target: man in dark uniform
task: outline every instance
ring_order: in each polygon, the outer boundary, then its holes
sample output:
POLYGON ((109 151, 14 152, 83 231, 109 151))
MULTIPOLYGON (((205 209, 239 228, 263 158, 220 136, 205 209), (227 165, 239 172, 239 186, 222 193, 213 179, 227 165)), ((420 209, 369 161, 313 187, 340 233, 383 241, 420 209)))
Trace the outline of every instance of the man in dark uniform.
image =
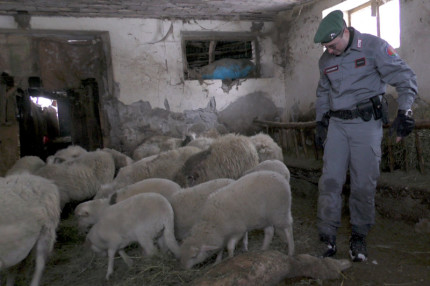
POLYGON ((350 256, 353 261, 363 261, 367 259, 366 237, 371 227, 375 222, 375 213, 374 200, 377 182, 380 174, 379 166, 381 159, 381 143, 383 135, 384 104, 382 95, 385 93, 387 84, 394 86, 398 94, 398 114, 392 125, 398 141, 409 134, 414 126, 411 109, 417 93, 416 75, 385 40, 369 34, 363 34, 351 27, 346 27, 342 11, 336 10, 327 15, 321 22, 314 38, 314 43, 321 43, 325 50, 319 61, 320 78, 316 92, 316 143, 324 147, 322 175, 319 182, 318 216, 318 228, 320 239, 327 247, 323 253, 323 257, 332 256, 337 252, 336 243, 337 229, 340 225, 342 200, 341 195, 349 168, 350 174, 350 194, 349 203, 351 230, 350 245, 350 256))

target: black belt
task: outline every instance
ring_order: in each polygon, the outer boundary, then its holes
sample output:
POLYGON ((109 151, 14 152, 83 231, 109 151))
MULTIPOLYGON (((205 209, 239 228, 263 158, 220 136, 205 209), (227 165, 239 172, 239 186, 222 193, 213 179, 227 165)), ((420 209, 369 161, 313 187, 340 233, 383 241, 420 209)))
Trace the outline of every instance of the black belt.
MULTIPOLYGON (((367 100, 356 105, 356 108, 351 110, 340 110, 334 111, 330 110, 328 115, 335 117, 343 119, 353 119, 355 118, 360 117, 365 121, 367 121, 371 119, 372 115, 376 114, 375 113, 375 108, 380 110, 381 106, 381 102, 379 96, 381 95, 377 95, 367 100)), ((376 118, 379 119, 380 117, 376 118)))
POLYGON ((360 116, 358 109, 355 109, 351 110, 340 110, 334 111, 330 110, 329 113, 329 115, 335 117, 343 119, 352 119, 356 118, 360 116))

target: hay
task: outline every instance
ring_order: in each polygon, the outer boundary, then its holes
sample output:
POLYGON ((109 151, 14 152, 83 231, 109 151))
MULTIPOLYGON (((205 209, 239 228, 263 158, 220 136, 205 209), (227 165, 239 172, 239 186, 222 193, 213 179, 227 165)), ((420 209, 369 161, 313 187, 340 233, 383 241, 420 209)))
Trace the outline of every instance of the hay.
POLYGON ((408 136, 404 138, 398 143, 395 142, 395 136, 389 136, 387 129, 384 133, 384 136, 381 147, 382 151, 381 172, 388 172, 396 170, 401 170, 405 171, 406 169, 410 170, 414 169, 419 170, 419 159, 416 142, 416 135, 418 136, 420 143, 422 160, 424 169, 430 168, 430 130, 426 129, 419 129, 414 131, 408 136), (391 157, 389 150, 389 144, 391 144, 391 157), (392 170, 390 170, 390 160, 392 160, 391 164, 392 170))

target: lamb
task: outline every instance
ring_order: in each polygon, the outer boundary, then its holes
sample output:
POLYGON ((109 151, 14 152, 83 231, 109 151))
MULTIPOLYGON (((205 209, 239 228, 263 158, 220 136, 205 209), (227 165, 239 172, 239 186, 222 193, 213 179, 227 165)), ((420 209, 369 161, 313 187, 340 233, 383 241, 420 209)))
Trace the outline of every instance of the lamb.
POLYGON ((136 195, 107 208, 100 220, 93 226, 87 236, 87 240, 95 252, 103 252, 107 251, 108 257, 108 268, 106 276, 107 281, 113 272, 114 262, 114 257, 117 250, 127 265, 132 266, 132 259, 125 253, 124 248, 133 242, 138 242, 143 249, 144 255, 151 256, 155 253, 156 249, 153 243, 153 239, 161 235, 163 242, 176 257, 179 257, 179 247, 174 235, 174 215, 173 210, 169 202, 162 195, 154 193, 145 193, 136 195))
POLYGON ((95 199, 81 203, 75 209, 74 213, 78 220, 78 226, 81 231, 85 232, 90 227, 96 223, 102 215, 104 210, 110 206, 137 194, 152 192, 161 194, 170 201, 173 195, 177 192, 181 190, 181 187, 176 183, 170 180, 161 178, 149 178, 151 179, 146 179, 125 187, 117 191, 106 198, 95 199))
POLYGON ((178 182, 183 187, 189 187, 211 180, 218 178, 226 178, 237 179, 247 170, 257 165, 259 161, 257 150, 248 137, 240 135, 228 134, 215 139, 209 149, 200 152, 190 157, 175 177, 174 181, 178 182))
POLYGON ((260 171, 264 170, 277 172, 285 177, 285 178, 289 183, 290 181, 290 172, 288 168, 284 163, 280 161, 275 159, 276 160, 266 160, 260 163, 256 166, 254 168, 250 169, 243 174, 245 175, 256 171, 260 171))
POLYGON ((209 196, 203 208, 200 219, 192 228, 190 236, 182 243, 180 250, 182 266, 188 269, 205 260, 214 251, 221 251, 227 246, 229 257, 233 256, 236 243, 246 232, 256 229, 265 229, 265 235, 262 250, 268 249, 274 232, 273 229, 282 230, 287 240, 288 246, 288 253, 291 257, 294 253, 293 226, 293 219, 291 215, 291 193, 290 186, 283 176, 275 172, 267 171, 260 171, 251 173, 226 186, 209 196))
POLYGON ((6 176, 17 174, 25 173, 29 173, 31 174, 45 165, 45 162, 40 158, 36 156, 24 156, 15 162, 13 166, 7 171, 6 176))
MULTIPOLYGON (((111 183, 103 185, 101 193, 104 195, 112 193, 121 188, 147 178, 164 178, 172 180, 189 157, 201 151, 198 147, 185 146, 177 149, 163 152, 150 159, 144 158, 128 166, 121 168, 115 178, 111 183)), ((102 196, 97 195, 96 198, 100 198, 102 196)))
MULTIPOLYGON (((15 271, 18 266, 29 254, 34 248, 36 256, 35 269, 30 285, 35 286, 39 285, 44 269, 46 260, 51 252, 56 239, 56 231, 60 218, 60 201, 57 187, 49 181, 43 178, 29 174, 22 174, 18 175, 11 175, 5 178, 0 178, 0 234, 0 271, 6 269, 15 271)), ((7 285, 13 285, 16 273, 13 272, 8 275, 7 285)))
POLYGON ((262 162, 266 160, 272 159, 276 159, 281 161, 282 162, 284 161, 282 149, 280 147, 269 135, 262 133, 260 133, 253 136, 249 137, 252 142, 255 146, 257 150, 259 157, 259 162, 262 162))
POLYGON ((65 161, 79 157, 82 154, 87 152, 88 151, 78 145, 71 145, 66 148, 59 150, 53 155, 49 156, 46 160, 48 164, 56 164, 61 163, 65 161))
POLYGON ((189 236, 189 233, 192 227, 200 216, 201 210, 209 195, 219 189, 233 182, 233 179, 223 178, 213 180, 188 188, 183 189, 179 192, 174 193, 170 201, 175 214, 175 235, 178 240, 182 240, 189 236))
POLYGON ((85 165, 76 163, 71 165, 63 164, 47 164, 35 172, 35 175, 40 176, 53 181, 57 185, 60 196, 60 204, 61 210, 68 203, 74 201, 82 201, 90 199, 100 190, 101 185, 93 170, 86 166, 85 165))

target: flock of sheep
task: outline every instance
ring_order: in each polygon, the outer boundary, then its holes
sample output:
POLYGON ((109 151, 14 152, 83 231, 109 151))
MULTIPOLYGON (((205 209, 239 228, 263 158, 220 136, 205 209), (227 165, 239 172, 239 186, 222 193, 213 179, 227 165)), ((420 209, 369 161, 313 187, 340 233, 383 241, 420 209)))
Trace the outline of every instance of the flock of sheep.
POLYGON ((74 210, 79 229, 87 233, 86 242, 94 252, 107 253, 108 259, 107 280, 114 271, 114 258, 117 252, 128 266, 133 263, 123 249, 135 241, 142 247, 144 255, 151 256, 159 249, 173 253, 183 267, 190 268, 217 253, 216 263, 221 262, 223 250, 227 249, 229 257, 233 257, 236 244, 242 240, 244 249, 247 249, 249 231, 259 229, 264 230, 262 249, 269 249, 275 230, 288 245, 288 255, 294 254, 293 221, 291 214, 290 172, 283 162, 282 149, 267 135, 261 133, 253 136, 227 134, 214 138, 202 137, 184 142, 175 138, 155 137, 138 147, 131 157, 110 148, 88 151, 78 146, 72 146, 58 151, 44 162, 36 156, 23 156, 0 180, 0 271, 7 270, 7 285, 12 285, 19 266, 33 250, 35 254, 35 265, 31 286, 39 285, 48 255, 52 252, 61 212, 67 203, 79 203, 74 210))

